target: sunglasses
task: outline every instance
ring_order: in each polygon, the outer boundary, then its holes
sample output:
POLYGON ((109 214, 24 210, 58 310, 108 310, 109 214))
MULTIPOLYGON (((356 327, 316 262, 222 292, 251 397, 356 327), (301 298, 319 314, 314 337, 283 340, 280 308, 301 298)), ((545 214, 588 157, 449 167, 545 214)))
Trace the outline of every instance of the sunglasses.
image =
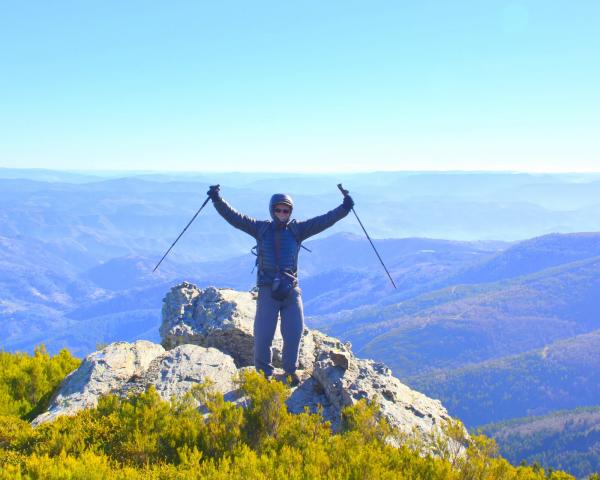
POLYGON ((275 213, 281 213, 288 214, 290 213, 290 209, 286 209, 276 208, 274 210, 275 213))

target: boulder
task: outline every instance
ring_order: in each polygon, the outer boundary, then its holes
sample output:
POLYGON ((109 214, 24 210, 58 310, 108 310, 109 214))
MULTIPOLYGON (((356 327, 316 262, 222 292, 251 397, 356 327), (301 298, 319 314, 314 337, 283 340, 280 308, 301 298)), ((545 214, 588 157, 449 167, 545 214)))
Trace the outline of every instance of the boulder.
POLYGON ((349 351, 321 350, 313 371, 312 376, 319 384, 331 406, 331 414, 334 422, 339 421, 342 408, 355 404, 362 399, 377 400, 381 413, 391 425, 407 433, 415 430, 422 434, 428 434, 437 426, 451 418, 439 400, 435 400, 409 388, 392 375, 391 370, 381 363, 357 358, 349 351))
POLYGON ((57 392, 51 400, 48 410, 35 418, 32 423, 36 425, 53 419, 60 415, 73 414, 82 409, 96 406, 99 396, 119 391, 131 378, 138 377, 144 374, 154 359, 166 352, 163 347, 148 341, 141 340, 134 343, 118 342, 109 345, 101 350, 92 353, 85 358, 80 367, 65 378, 57 392))
POLYGON ((234 380, 238 372, 232 357, 214 348, 207 348, 189 344, 179 346, 155 358, 149 365, 146 371, 139 376, 132 377, 120 390, 119 394, 143 393, 151 384, 155 387, 159 395, 166 400, 183 397, 193 386, 207 380, 211 382, 215 390, 225 393, 230 396, 235 391, 234 380))
MULTIPOLYGON (((107 393, 125 395, 145 391, 151 384, 164 399, 183 396, 193 386, 208 378, 227 400, 240 401, 233 381, 241 369, 253 368, 253 326, 256 298, 252 293, 209 287, 203 290, 185 282, 172 288, 164 298, 160 331, 163 346, 144 341, 132 343, 117 342, 89 355, 78 369, 67 377, 52 400, 49 410, 33 420, 36 425, 62 414, 73 414, 81 409, 96 405, 100 396, 107 393)), ((377 399, 381 413, 390 424, 406 432, 415 431, 427 436, 451 418, 441 403, 409 388, 392 375, 391 370, 381 363, 357 358, 353 353, 350 345, 316 330, 304 329, 299 360, 301 383, 291 390, 287 403, 289 412, 301 413, 307 406, 312 413, 320 409, 335 429, 339 429, 342 409, 363 399, 377 399)), ((282 340, 279 331, 274 343, 274 364, 279 367, 282 340)), ((278 367, 275 378, 283 378, 283 371, 278 367)))
MULTIPOLYGON (((239 368, 254 365, 253 348, 254 344, 253 327, 256 305, 256 294, 249 292, 242 292, 230 289, 218 289, 212 286, 202 290, 185 281, 171 289, 163 300, 162 321, 160 328, 161 343, 167 350, 184 343, 216 348, 232 357, 239 368)), ((311 369, 315 359, 313 334, 305 328, 302 338, 299 357, 299 369, 311 369)), ((277 328, 272 348, 274 366, 282 369, 282 352, 283 340, 277 328)))

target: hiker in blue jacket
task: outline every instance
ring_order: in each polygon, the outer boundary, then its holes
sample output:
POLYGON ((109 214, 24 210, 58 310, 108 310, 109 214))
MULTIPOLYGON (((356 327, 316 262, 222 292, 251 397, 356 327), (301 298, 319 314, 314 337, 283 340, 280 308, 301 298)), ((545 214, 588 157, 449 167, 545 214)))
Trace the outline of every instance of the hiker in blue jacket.
POLYGON ((276 194, 271 197, 269 209, 272 220, 258 220, 239 213, 220 197, 219 186, 214 186, 207 192, 217 211, 228 223, 257 239, 257 280, 258 294, 256 314, 254 324, 254 357, 256 369, 262 371, 269 379, 273 373, 271 345, 274 337, 279 312, 281 316, 281 332, 283 339, 283 348, 282 357, 286 378, 291 378, 290 385, 295 386, 300 382, 297 372, 300 342, 304 326, 302 297, 297 278, 298 256, 302 241, 325 230, 347 215, 355 204, 348 194, 341 205, 325 214, 303 221, 290 220, 293 207, 292 197, 284 194, 276 194))

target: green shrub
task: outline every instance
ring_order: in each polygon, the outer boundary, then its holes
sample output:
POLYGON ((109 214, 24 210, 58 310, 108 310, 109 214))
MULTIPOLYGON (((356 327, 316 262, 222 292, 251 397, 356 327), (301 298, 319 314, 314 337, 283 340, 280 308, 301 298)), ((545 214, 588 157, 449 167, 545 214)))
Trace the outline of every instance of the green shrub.
POLYGON ((68 350, 64 349, 52 358, 47 352, 44 345, 36 347, 33 355, 20 352, 16 353, 0 352, 0 415, 13 415, 25 419, 31 419, 46 409, 51 395, 66 375, 78 367, 80 361, 72 356, 68 350))
POLYGON ((111 395, 101 398, 97 407, 82 411, 71 417, 64 416, 35 428, 16 416, 0 416, 0 479, 78 479, 82 480, 111 479, 273 479, 389 479, 468 480, 472 479, 563 480, 574 478, 562 472, 546 472, 538 467, 514 467, 498 455, 495 443, 481 435, 467 442, 462 424, 455 422, 444 427, 444 434, 452 436, 456 442, 455 447, 443 448, 444 437, 434 435, 429 443, 415 440, 415 435, 397 433, 380 417, 377 403, 362 401, 342 411, 342 431, 336 435, 318 413, 289 414, 284 403, 290 392, 288 387, 253 372, 244 372, 238 380, 244 407, 228 402, 207 383, 196 387, 182 399, 162 400, 153 387, 144 393, 126 398, 111 395), (198 401, 204 405, 203 412, 196 409, 198 401))

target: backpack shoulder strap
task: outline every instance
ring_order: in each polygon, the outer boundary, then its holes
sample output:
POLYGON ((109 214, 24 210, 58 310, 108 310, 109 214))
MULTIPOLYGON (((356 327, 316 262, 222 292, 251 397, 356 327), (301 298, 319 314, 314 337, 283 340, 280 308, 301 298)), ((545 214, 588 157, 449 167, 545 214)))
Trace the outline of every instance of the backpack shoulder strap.
POLYGON ((296 220, 293 220, 289 222, 287 226, 290 231, 298 243, 299 244, 301 243, 300 234, 297 224, 296 220))
POLYGON ((257 240, 260 241, 268 229, 269 229, 270 225, 271 222, 267 221, 263 221, 259 226, 258 231, 257 240))
POLYGON ((302 244, 302 239, 301 241, 300 233, 296 220, 294 219, 288 223, 288 228, 296 240, 298 244, 299 248, 303 248, 308 251, 311 252, 311 250, 306 247, 302 244))
POLYGON ((256 237, 257 243, 251 250, 252 254, 256 256, 255 266, 252 271, 258 266, 260 270, 264 269, 262 263, 263 259, 259 252, 259 245, 268 229, 269 229, 272 223, 268 221, 264 221, 259 223, 256 237))

